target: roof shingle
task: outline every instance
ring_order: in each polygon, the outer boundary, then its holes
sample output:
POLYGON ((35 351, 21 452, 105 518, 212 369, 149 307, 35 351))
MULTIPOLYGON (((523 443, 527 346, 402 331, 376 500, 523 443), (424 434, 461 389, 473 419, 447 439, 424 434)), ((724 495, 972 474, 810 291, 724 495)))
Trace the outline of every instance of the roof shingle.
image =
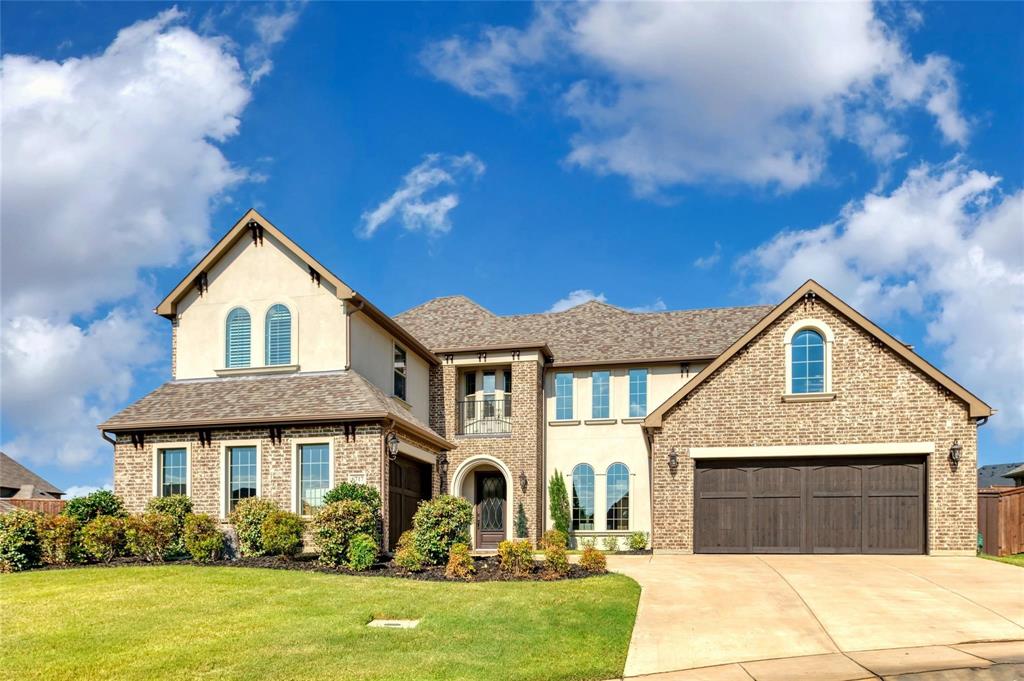
POLYGON ((37 490, 58 497, 62 495, 63 491, 31 471, 5 453, 0 450, 0 487, 4 487, 17 489, 27 485, 32 485, 37 490))

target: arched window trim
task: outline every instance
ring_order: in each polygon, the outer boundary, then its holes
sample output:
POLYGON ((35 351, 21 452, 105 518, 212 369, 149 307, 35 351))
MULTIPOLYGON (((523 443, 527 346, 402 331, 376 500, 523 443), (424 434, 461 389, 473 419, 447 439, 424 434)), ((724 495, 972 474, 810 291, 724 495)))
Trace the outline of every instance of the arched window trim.
MULTIPOLYGON (((573 467, 569 482, 570 509, 571 519, 571 531, 583 531, 587 532, 596 530, 597 509, 596 502, 596 476, 593 466, 587 463, 578 463, 573 467), (581 527, 582 523, 578 522, 577 507, 575 503, 576 495, 576 480, 589 473, 590 491, 590 503, 592 516, 588 527, 581 527)), ((581 511, 586 508, 585 504, 580 504, 581 511)))
POLYGON ((275 302, 268 306, 264 314, 264 366, 288 366, 296 363, 295 356, 295 314, 291 306, 283 302, 275 302), (288 326, 287 330, 288 346, 288 356, 285 361, 271 362, 270 321, 271 312, 278 307, 284 308, 288 315, 288 326))
POLYGON ((249 368, 252 364, 252 316, 248 309, 240 305, 236 305, 230 309, 224 319, 224 349, 225 367, 229 369, 236 368, 249 368), (231 343, 232 345, 232 336, 231 329, 232 317, 236 312, 240 312, 244 313, 247 323, 248 343, 247 352, 244 363, 232 360, 231 343))
POLYGON ((785 387, 785 395, 793 396, 792 346, 793 340, 800 331, 809 330, 817 332, 824 341, 824 384, 822 393, 803 393, 798 396, 811 395, 831 395, 833 391, 832 378, 833 348, 835 336, 829 325, 818 319, 802 319, 791 325, 787 330, 784 337, 785 387))
POLYGON ((629 531, 631 524, 631 514, 633 497, 632 480, 632 476, 629 466, 622 461, 612 462, 606 469, 605 474, 605 529, 608 531, 629 531), (625 472, 626 490, 625 527, 615 528, 610 527, 611 521, 610 489, 612 477, 612 469, 617 466, 621 466, 625 472))

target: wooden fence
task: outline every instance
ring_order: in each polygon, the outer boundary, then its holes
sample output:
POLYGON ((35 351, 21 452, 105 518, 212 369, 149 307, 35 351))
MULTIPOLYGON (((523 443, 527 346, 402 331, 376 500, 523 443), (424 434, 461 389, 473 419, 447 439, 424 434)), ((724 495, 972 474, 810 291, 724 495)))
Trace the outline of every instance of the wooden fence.
POLYGON ((60 499, 24 499, 8 498, 3 500, 16 507, 31 511, 41 512, 48 515, 56 515, 60 513, 67 502, 60 499))
POLYGON ((978 490, 978 529, 983 538, 983 552, 991 555, 1004 556, 1024 552, 1024 487, 991 487, 978 490))

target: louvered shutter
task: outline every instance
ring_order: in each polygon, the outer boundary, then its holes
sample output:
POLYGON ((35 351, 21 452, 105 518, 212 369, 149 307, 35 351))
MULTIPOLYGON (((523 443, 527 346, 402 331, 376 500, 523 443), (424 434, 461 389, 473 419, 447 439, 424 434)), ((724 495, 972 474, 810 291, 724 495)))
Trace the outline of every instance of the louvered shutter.
POLYGON ((226 368, 250 367, 251 343, 251 323, 249 313, 241 308, 235 308, 228 315, 226 327, 226 368))
POLYGON ((290 325, 291 319, 290 311, 285 305, 276 304, 268 310, 266 318, 266 365, 285 365, 291 363, 290 349, 291 333, 290 325))

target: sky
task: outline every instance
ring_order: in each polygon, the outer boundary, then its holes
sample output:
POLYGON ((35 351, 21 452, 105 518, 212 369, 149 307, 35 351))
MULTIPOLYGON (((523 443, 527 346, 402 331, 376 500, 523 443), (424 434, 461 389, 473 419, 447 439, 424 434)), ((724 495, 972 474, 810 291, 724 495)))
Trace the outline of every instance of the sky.
POLYGON ((1000 410, 978 434, 981 464, 1024 459, 1024 3, 762 4, 243 3, 211 4, 10 2, 2 4, 0 238, 0 448, 74 494, 112 484, 112 451, 94 426, 169 379, 170 324, 151 310, 246 209, 254 207, 384 311, 396 314, 435 296, 465 294, 499 315, 562 309, 594 298, 637 311, 777 303, 808 278, 815 278, 1000 410))

